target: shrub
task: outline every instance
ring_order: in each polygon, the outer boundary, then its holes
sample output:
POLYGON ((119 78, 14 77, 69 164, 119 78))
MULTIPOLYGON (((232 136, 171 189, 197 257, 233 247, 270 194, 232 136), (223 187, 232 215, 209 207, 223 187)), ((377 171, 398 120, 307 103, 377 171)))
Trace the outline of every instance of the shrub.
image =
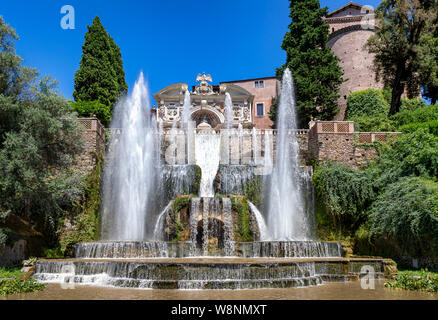
POLYGON ((396 247, 400 254, 408 254, 414 256, 419 256, 429 254, 438 250, 438 183, 426 178, 416 177, 405 177, 394 183, 389 185, 386 189, 377 199, 370 208, 370 236, 374 238, 382 238, 396 247))
POLYGON ((79 117, 87 117, 96 116, 102 124, 106 127, 109 125, 111 118, 111 108, 97 101, 77 101, 75 102, 71 102, 72 109, 77 112, 79 117))
POLYGON ((438 120, 438 103, 437 105, 427 106, 410 111, 411 110, 402 111, 390 117, 396 127, 402 126, 403 125, 415 123, 426 122, 434 120, 438 120))
POLYGON ((353 231, 363 222, 366 217, 365 211, 376 196, 373 186, 373 180, 368 171, 360 171, 335 163, 327 163, 316 168, 313 177, 313 181, 317 196, 319 201, 323 203, 327 213, 335 226, 341 229, 343 228, 353 231))
POLYGON ((403 99, 402 98, 401 103, 400 111, 413 111, 417 109, 422 108, 427 106, 425 102, 423 100, 419 99, 403 99))
POLYGON ((395 128, 390 120, 385 113, 380 115, 368 116, 354 117, 348 120, 355 121, 355 130, 363 132, 391 132, 395 131, 395 128))
POLYGON ((398 128, 399 131, 408 133, 412 133, 418 130, 419 129, 425 129, 425 131, 436 136, 438 136, 438 120, 435 120, 426 122, 419 123, 415 123, 404 125, 398 128))
POLYGON ((392 141, 389 147, 381 150, 380 157, 377 164, 378 170, 378 180, 381 180, 381 184, 385 185, 397 181, 400 177, 409 176, 422 176, 434 179, 438 179, 438 137, 428 133, 425 129, 420 129, 412 133, 401 135, 392 141))
POLYGON ((386 114, 388 113, 390 105, 389 105, 381 91, 373 89, 368 89, 366 90, 354 92, 349 95, 347 99, 347 118, 351 119, 356 117, 371 116, 386 114))
POLYGON ((399 288, 407 290, 412 290, 432 292, 433 293, 438 292, 438 274, 429 272, 423 269, 419 271, 399 271, 397 276, 395 279, 385 282, 385 287, 394 288, 399 288))
POLYGON ((236 212, 238 216, 237 224, 238 226, 238 230, 236 240, 238 241, 245 242, 254 241, 253 236, 251 233, 250 223, 249 210, 246 197, 236 196, 231 196, 232 206, 232 210, 236 212))
POLYGON ((7 279, 9 280, 0 280, 0 295, 7 295, 17 293, 26 292, 30 292, 38 290, 42 290, 45 286, 44 284, 40 284, 33 279, 27 280, 21 280, 24 274, 20 271, 20 267, 15 267, 11 268, 0 268, 0 278, 7 279))

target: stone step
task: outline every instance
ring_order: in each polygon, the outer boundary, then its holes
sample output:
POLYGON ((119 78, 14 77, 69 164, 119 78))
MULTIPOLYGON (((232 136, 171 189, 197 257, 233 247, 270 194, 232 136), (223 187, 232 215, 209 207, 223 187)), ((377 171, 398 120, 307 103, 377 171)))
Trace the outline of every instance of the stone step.
POLYGON ((201 258, 197 259, 189 258, 150 258, 148 259, 87 259, 37 260, 36 265, 36 271, 34 278, 41 282, 89 284, 106 286, 148 288, 183 288, 187 289, 202 288, 216 289, 289 287, 320 284, 324 281, 346 281, 359 278, 363 265, 374 270, 373 278, 382 278, 386 273, 388 265, 392 265, 390 260, 378 258, 201 258))

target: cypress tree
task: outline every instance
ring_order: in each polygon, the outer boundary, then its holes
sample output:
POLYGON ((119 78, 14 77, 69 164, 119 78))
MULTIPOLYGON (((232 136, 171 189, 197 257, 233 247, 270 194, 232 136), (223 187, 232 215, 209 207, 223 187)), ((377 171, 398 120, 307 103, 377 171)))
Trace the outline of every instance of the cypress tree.
POLYGON ((127 91, 127 86, 123 69, 123 64, 119 47, 114 42, 104 28, 98 16, 96 16, 93 21, 92 25, 88 26, 88 31, 85 35, 85 40, 82 49, 83 52, 80 63, 80 67, 75 74, 75 89, 73 95, 76 101, 98 101, 103 104, 113 107, 118 98, 127 91))
MULTIPOLYGON (((327 45, 329 33, 329 25, 322 19, 327 13, 327 7, 321 8, 318 0, 290 0, 290 17, 293 21, 289 26, 289 31, 286 33, 281 47, 287 54, 286 63, 281 67, 277 69, 277 76, 281 77, 285 68, 289 68, 294 76, 296 92, 297 108, 297 115, 300 127, 305 127, 312 116, 322 120, 330 120, 338 113, 338 106, 337 101, 339 97, 338 92, 340 84, 344 81, 342 77, 343 73, 338 63, 338 59, 327 45)), ((271 119, 275 122, 276 110, 271 111, 271 119)))

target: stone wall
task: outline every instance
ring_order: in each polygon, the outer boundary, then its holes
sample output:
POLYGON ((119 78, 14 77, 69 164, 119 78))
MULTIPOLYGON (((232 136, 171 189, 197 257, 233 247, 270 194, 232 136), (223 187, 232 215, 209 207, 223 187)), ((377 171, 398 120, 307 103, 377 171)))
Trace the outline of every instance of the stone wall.
POLYGON ((401 133, 395 132, 354 132, 354 122, 346 121, 318 121, 313 123, 308 136, 308 142, 309 158, 318 162, 330 160, 342 163, 353 168, 359 168, 368 162, 375 159, 379 154, 371 144, 376 141, 386 141, 396 136, 401 133))
POLYGON ((104 128, 97 118, 80 118, 79 121, 85 130, 82 134, 82 138, 84 142, 84 150, 81 155, 77 157, 77 164, 75 165, 75 169, 82 174, 86 174, 92 171, 96 163, 96 155, 103 156, 105 149, 105 130, 104 128))

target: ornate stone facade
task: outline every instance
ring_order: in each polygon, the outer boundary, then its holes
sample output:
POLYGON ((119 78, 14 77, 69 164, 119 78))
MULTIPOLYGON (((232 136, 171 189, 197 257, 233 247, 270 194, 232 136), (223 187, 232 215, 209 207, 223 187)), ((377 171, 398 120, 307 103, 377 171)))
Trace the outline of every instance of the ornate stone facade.
MULTIPOLYGON (((222 82, 218 85, 212 85, 207 82, 212 82, 211 75, 199 74, 195 80, 201 82, 194 87, 190 93, 191 102, 192 104, 190 114, 192 120, 196 122, 196 128, 204 121, 208 123, 212 128, 221 128, 225 122, 224 109, 225 93, 229 93, 232 99, 234 118, 234 128, 241 124, 245 128, 270 129, 272 124, 268 114, 274 100, 278 96, 279 88, 279 81, 274 77, 270 77, 226 82, 222 82)), ((166 87, 157 92, 154 96, 156 103, 157 121, 162 123, 164 127, 171 127, 174 121, 179 122, 181 118, 185 92, 188 90, 188 85, 184 83, 178 83, 166 87)))
MULTIPOLYGON (((225 122, 224 109, 225 93, 229 93, 232 99, 234 119, 233 124, 235 128, 240 124, 246 128, 253 128, 253 123, 251 113, 254 96, 249 92, 243 88, 232 84, 222 84, 215 86, 208 83, 212 81, 211 75, 199 74, 196 80, 201 82, 194 87, 190 94, 191 101, 190 116, 192 120, 196 122, 196 128, 203 122, 207 122, 212 128, 221 128, 225 122)), ((179 124, 182 115, 185 93, 188 89, 188 85, 184 83, 179 83, 164 87, 153 96, 158 105, 156 106, 157 114, 157 121, 162 123, 164 127, 170 127, 175 121, 179 124)))

